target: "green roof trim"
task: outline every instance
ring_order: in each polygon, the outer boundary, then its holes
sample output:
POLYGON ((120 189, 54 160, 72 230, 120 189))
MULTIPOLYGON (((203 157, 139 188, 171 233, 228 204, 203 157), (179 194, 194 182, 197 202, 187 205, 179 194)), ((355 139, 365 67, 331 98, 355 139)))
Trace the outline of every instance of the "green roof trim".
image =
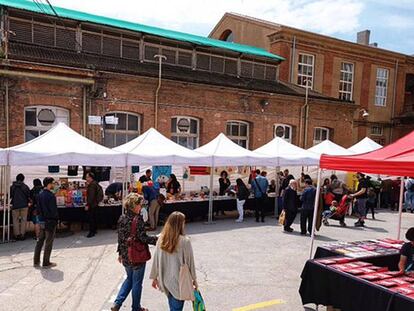
MULTIPOLYGON (((87 13, 54 6, 55 10, 60 17, 65 18, 109 26, 144 33, 175 40, 189 42, 198 45, 224 49, 245 54, 271 59, 275 61, 281 61, 285 60, 283 57, 269 52, 264 49, 256 47, 218 40, 196 35, 175 31, 140 24, 87 13)), ((0 5, 12 8, 25 10, 42 14, 55 15, 49 6, 45 4, 38 5, 32 1, 20 0, 0 0, 0 5)))

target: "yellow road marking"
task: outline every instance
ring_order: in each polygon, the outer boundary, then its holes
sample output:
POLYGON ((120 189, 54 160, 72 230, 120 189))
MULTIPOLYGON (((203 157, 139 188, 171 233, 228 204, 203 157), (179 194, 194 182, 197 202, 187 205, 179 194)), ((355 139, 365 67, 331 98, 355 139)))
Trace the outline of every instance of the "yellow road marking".
POLYGON ((285 304, 286 302, 282 300, 278 299, 276 300, 272 300, 255 304, 249 305, 247 306, 234 309, 231 311, 248 311, 260 309, 268 307, 275 305, 281 304, 285 304))

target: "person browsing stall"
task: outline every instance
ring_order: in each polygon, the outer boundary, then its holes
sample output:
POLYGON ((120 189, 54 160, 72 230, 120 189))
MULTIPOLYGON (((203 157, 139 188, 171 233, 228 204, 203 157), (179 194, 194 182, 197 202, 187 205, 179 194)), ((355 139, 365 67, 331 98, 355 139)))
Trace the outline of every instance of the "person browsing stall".
POLYGON ((283 208, 285 212, 286 217, 285 215, 284 231, 287 232, 291 232, 295 231, 291 227, 291 226, 295 219, 298 210, 298 206, 297 185, 297 181, 293 179, 291 179, 289 183, 289 186, 285 189, 283 197, 283 208))
POLYGON ((146 182, 151 181, 152 171, 149 169, 147 169, 145 175, 143 175, 139 178, 139 182, 143 183, 146 182))
POLYGON ((302 205, 302 209, 300 217, 301 235, 306 235, 306 230, 312 235, 312 227, 314 207, 316 194, 316 190, 313 186, 311 180, 307 179, 305 181, 305 188, 302 193, 301 198, 302 205))
POLYGON ((174 195, 180 193, 181 191, 181 186, 177 179, 176 175, 174 174, 170 174, 170 177, 167 183, 167 193, 174 195))
POLYGON ((95 236, 97 232, 97 223, 96 214, 98 205, 103 198, 103 191, 101 187, 95 179, 95 175, 91 172, 86 174, 87 188, 87 205, 85 206, 85 210, 88 214, 89 226, 89 232, 86 238, 90 238, 95 236))
POLYGON ((264 212, 267 199, 268 180, 265 176, 261 175, 260 170, 256 170, 256 178, 252 180, 252 181, 251 185, 254 193, 255 199, 255 214, 256 222, 258 222, 261 218, 261 222, 265 222, 265 214, 264 212))
POLYGON ((405 243, 402 247, 400 251, 400 255, 399 268, 400 272, 403 273, 411 271, 414 271, 414 227, 410 227, 406 233, 406 238, 409 242, 405 243))
POLYGON ((250 194, 249 189, 248 191, 247 187, 241 178, 238 178, 236 181, 237 186, 236 189, 236 196, 237 208, 239 215, 238 220, 237 218, 236 222, 243 222, 244 214, 244 205, 250 194))
POLYGON ((165 201, 165 196, 162 194, 158 194, 155 200, 152 200, 149 204, 149 214, 150 230, 153 231, 157 229, 158 222, 159 218, 159 212, 165 201))
POLYGON ((25 239, 27 220, 28 210, 30 198, 30 190, 28 186, 24 182, 25 176, 22 174, 18 174, 10 189, 10 195, 12 207, 13 230, 14 236, 17 240, 23 240, 25 239))
POLYGON ((34 179, 33 182, 33 187, 30 191, 30 198, 31 204, 30 213, 30 218, 32 221, 34 225, 35 238, 39 240, 40 234, 40 226, 41 218, 38 207, 38 197, 40 193, 43 189, 42 183, 40 179, 34 179))

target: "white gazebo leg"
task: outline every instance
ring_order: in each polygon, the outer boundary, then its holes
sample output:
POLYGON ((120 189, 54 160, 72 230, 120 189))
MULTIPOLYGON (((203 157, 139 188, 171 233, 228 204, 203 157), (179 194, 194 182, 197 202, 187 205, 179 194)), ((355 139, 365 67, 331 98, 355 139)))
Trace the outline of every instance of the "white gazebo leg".
POLYGON ((279 207, 278 204, 278 197, 280 185, 279 178, 279 174, 278 174, 280 170, 280 166, 277 166, 275 169, 275 180, 276 184, 275 191, 275 200, 274 213, 274 217, 277 218, 278 216, 279 207))
POLYGON ((10 194, 11 176, 11 168, 10 166, 6 166, 6 188, 7 198, 6 196, 7 202, 6 208, 7 212, 7 241, 10 241, 10 220, 11 216, 10 215, 11 211, 10 204, 11 199, 10 194))
POLYGON ((316 223, 319 204, 320 188, 321 173, 321 169, 319 167, 318 169, 317 180, 317 184, 315 200, 314 205, 314 211, 312 225, 312 231, 311 240, 310 253, 309 257, 310 259, 312 258, 314 242, 315 237, 316 223))
POLYGON ((399 199, 399 211, 398 225, 397 240, 401 239, 400 238, 401 229, 402 217, 403 202, 403 198, 405 182, 405 178, 403 177, 401 177, 401 181, 399 199))
POLYGON ((212 165, 210 174, 209 199, 208 217, 208 221, 207 224, 212 224, 213 222, 213 184, 214 172, 214 168, 212 165))

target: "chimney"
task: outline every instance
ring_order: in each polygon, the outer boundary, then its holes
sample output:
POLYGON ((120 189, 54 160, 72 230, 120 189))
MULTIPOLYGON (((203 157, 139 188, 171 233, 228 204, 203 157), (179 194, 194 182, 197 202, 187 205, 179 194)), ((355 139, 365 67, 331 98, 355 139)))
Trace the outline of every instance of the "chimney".
POLYGON ((378 43, 376 42, 372 43, 370 43, 369 46, 374 47, 378 47, 378 43))
POLYGON ((357 33, 357 43, 360 44, 365 45, 369 45, 370 34, 370 30, 365 30, 357 33))

